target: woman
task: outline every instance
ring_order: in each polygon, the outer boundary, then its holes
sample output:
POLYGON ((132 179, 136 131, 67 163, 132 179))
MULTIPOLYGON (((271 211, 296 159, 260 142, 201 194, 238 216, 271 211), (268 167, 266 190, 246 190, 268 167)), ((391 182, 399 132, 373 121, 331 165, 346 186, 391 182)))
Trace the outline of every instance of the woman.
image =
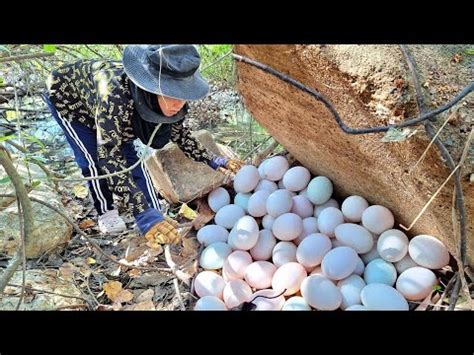
MULTIPOLYGON (((99 60, 82 60, 63 66, 52 72, 48 80, 48 94, 45 99, 53 115, 63 129, 84 176, 91 177, 119 172, 139 161, 132 141, 138 138, 147 145, 154 130, 159 127, 150 147, 160 149, 170 141, 176 143, 188 158, 207 164, 215 169, 222 167, 235 173, 241 167, 241 162, 217 156, 203 148, 183 125, 188 108, 187 101, 200 99, 207 95, 209 87, 198 71, 201 58, 193 45, 133 45, 125 48, 122 62, 99 60)), ((89 181, 89 189, 99 215, 98 226, 102 233, 118 233, 126 229, 126 225, 113 206, 112 193, 133 214, 140 232, 147 238, 166 244, 179 242, 179 234, 170 219, 166 220, 160 211, 157 196, 143 162, 130 172, 125 172, 103 179, 89 181)))

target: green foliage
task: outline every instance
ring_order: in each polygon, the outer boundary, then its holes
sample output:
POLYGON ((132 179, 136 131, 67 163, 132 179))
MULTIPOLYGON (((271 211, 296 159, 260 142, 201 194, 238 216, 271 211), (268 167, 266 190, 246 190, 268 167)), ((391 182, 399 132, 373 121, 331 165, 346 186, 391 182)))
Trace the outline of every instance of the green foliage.
POLYGON ((5 184, 10 183, 11 180, 10 177, 7 176, 1 179, 0 180, 0 184, 5 184))
POLYGON ((223 59, 219 61, 218 60, 233 50, 233 45, 199 45, 198 50, 201 56, 201 72, 206 79, 216 81, 224 81, 233 84, 235 80, 234 69, 234 61, 232 56, 228 55, 223 59))
POLYGON ((48 44, 44 44, 43 47, 44 52, 49 53, 55 53, 56 51, 56 46, 54 45, 48 44))

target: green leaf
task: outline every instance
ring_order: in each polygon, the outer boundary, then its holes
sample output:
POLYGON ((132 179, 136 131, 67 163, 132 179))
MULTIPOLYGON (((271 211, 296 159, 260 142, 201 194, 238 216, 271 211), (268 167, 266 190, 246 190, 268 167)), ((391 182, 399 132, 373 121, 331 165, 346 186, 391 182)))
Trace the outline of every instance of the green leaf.
POLYGON ((56 46, 54 45, 48 44, 44 44, 43 46, 43 50, 47 53, 55 53, 56 49, 56 46))
POLYGON ((11 180, 9 176, 7 176, 1 179, 0 180, 0 184, 6 184, 10 182, 11 180))
POLYGON ((464 52, 469 55, 474 55, 474 48, 469 48, 464 51, 464 52))
POLYGON ((33 180, 32 183, 32 185, 31 185, 33 189, 40 185, 41 183, 41 181, 37 180, 33 180))
POLYGON ((37 143, 40 147, 44 149, 45 147, 44 143, 40 141, 37 137, 30 135, 26 136, 25 138, 28 140, 34 143, 37 143))
POLYGON ((440 292, 444 289, 440 286, 442 285, 434 285, 433 288, 434 291, 440 291, 440 292))
POLYGON ((7 135, 9 136, 4 136, 0 137, 0 142, 1 142, 15 138, 15 136, 13 135, 7 135))
POLYGON ((9 53, 10 54, 11 52, 6 46, 0 45, 0 51, 5 51, 9 53))

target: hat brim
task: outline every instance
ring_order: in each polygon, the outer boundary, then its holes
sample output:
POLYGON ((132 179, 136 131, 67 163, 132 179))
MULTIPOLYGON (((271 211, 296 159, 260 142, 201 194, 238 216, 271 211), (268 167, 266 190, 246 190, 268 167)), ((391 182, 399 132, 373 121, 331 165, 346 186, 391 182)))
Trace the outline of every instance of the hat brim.
POLYGON ((122 61, 124 66, 124 69, 129 78, 139 87, 144 90, 159 95, 184 100, 197 100, 206 96, 209 91, 209 85, 197 70, 192 76, 186 78, 180 79, 173 78, 162 73, 158 78, 153 74, 149 67, 146 53, 147 45, 130 45, 125 48, 122 61))

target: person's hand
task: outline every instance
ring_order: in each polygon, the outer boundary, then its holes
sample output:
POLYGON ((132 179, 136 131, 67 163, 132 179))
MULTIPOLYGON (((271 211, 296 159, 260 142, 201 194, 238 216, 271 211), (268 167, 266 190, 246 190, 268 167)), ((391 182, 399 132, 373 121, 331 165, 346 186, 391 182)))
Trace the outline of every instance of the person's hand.
POLYGON ((237 173, 245 163, 242 161, 234 159, 229 159, 225 165, 225 168, 231 171, 232 173, 237 174, 237 173))
POLYGON ((177 226, 177 222, 166 216, 164 220, 156 224, 145 234, 145 238, 149 241, 153 243, 166 244, 177 244, 181 241, 181 236, 176 228, 177 226))

